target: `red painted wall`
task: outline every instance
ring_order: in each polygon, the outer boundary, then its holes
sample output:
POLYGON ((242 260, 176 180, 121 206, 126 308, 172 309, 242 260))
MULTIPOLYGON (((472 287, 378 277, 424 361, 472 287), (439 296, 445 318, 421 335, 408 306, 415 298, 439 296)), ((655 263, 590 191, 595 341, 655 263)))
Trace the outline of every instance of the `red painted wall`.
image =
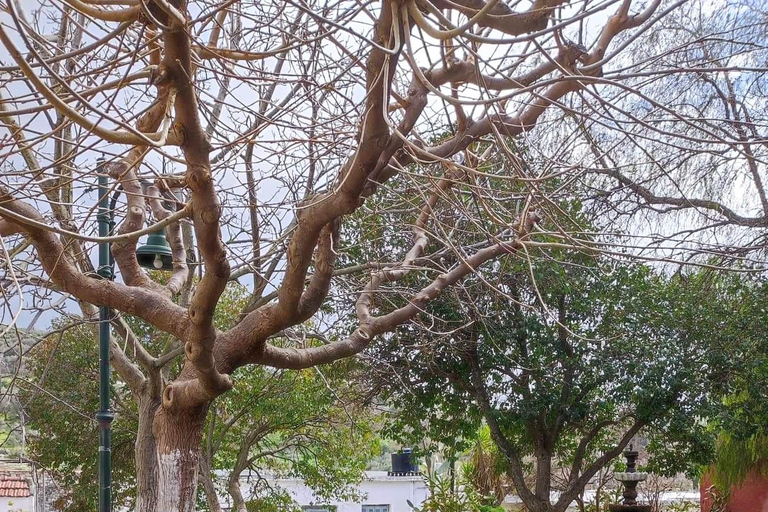
MULTIPOLYGON (((742 486, 732 490, 727 510, 729 512, 768 512, 768 479, 761 476, 756 473, 752 473, 742 486)), ((707 489, 712 485, 707 475, 705 474, 701 481, 700 491, 701 493, 701 512, 710 512, 711 506, 712 505, 707 495, 707 489)))

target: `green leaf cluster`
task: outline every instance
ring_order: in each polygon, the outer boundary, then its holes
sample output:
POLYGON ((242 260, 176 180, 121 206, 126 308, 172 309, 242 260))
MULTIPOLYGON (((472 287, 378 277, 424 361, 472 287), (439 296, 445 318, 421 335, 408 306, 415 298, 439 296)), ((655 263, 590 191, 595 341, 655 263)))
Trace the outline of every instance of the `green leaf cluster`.
MULTIPOLYGON (((204 450, 212 455, 213 470, 232 470, 241 451, 245 450, 248 462, 244 470, 301 478, 322 498, 353 497, 355 483, 359 481, 376 444, 370 425, 369 413, 357 405, 357 388, 350 380, 348 363, 342 363, 303 371, 281 371, 261 366, 243 367, 233 377, 237 384, 233 390, 216 400, 210 408, 204 434, 204 450)), ((52 472, 65 492, 58 507, 68 512, 91 511, 97 508, 97 481, 98 430, 93 416, 98 406, 98 362, 97 339, 91 325, 75 318, 57 325, 63 332, 49 337, 38 345, 27 362, 29 375, 21 393, 21 401, 29 419, 29 455, 52 472)), ((112 380, 112 407, 117 416, 113 424, 113 493, 116 505, 130 507, 135 497, 136 469, 134 459, 134 446, 139 418, 135 400, 126 384, 113 371, 112 380)), ((236 284, 227 288, 217 309, 216 325, 220 330, 232 325, 248 299, 248 290, 236 284)), ((152 353, 157 354, 174 347, 176 342, 168 334, 155 331, 151 326, 132 318, 127 319, 138 339, 152 353)), ((282 503, 283 495, 276 489, 261 489, 258 497, 266 503, 282 503)), ((170 378, 178 374, 182 361, 176 360, 169 369, 170 378)))

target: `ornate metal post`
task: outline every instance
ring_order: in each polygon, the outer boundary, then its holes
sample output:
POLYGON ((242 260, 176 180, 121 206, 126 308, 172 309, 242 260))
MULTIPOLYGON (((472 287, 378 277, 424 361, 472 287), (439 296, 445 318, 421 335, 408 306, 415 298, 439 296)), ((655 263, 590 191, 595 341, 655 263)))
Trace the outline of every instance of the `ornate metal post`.
MULTIPOLYGON (((95 416, 98 422, 99 430, 99 512, 111 512, 112 508, 111 442, 111 423, 115 417, 110 408, 110 321, 111 313, 108 307, 100 306, 99 341, 99 410, 95 416)), ((108 178, 103 172, 103 159, 99 159, 99 167, 98 186, 99 204, 97 217, 100 237, 106 237, 110 235, 112 222, 108 199, 108 178)), ((113 276, 110 260, 110 244, 102 241, 99 245, 99 260, 98 275, 105 280, 112 280, 113 276)))

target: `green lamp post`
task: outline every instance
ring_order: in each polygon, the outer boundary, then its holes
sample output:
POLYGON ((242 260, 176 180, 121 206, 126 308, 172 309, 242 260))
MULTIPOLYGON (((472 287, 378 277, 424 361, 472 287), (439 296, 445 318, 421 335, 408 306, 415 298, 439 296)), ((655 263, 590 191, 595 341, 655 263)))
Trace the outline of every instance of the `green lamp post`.
MULTIPOLYGON (((99 410, 95 415, 99 428, 99 460, 98 464, 99 484, 99 512, 112 512, 111 437, 111 424, 114 419, 114 415, 110 408, 110 329, 111 313, 110 308, 101 305, 99 319, 99 410)), ((148 235, 147 244, 137 249, 137 260, 142 267, 160 270, 173 270, 172 252, 162 231, 148 235)), ((104 158, 99 158, 98 163, 98 194, 99 199, 97 216, 100 238, 111 236, 114 226, 114 212, 116 203, 122 187, 118 187, 114 193, 111 202, 108 200, 109 182, 107 175, 103 173, 104 158)), ((99 263, 97 273, 102 279, 113 280, 114 274, 109 242, 100 242, 99 247, 99 263)))
MULTIPOLYGON (((95 415, 99 429, 99 453, 98 462, 99 484, 99 512, 111 512, 112 508, 111 446, 111 424, 115 416, 110 408, 110 327, 111 315, 110 308, 101 305, 99 323, 99 410, 95 415)), ((110 208, 108 200, 109 189, 108 184, 108 177, 102 173, 104 160, 99 158, 98 167, 100 173, 98 177, 98 188, 99 200, 97 217, 100 237, 106 237, 111 234, 113 223, 112 217, 114 208, 110 208)), ((110 244, 106 242, 99 242, 99 264, 97 273, 103 280, 113 280, 113 273, 110 256, 110 244)), ((113 203, 117 199, 118 189, 113 199, 113 203)))

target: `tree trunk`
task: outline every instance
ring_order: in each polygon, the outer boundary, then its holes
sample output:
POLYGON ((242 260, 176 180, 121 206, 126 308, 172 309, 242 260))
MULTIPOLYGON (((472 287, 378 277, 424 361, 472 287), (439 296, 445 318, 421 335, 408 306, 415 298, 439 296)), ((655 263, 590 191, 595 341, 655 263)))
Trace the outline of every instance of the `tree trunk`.
POLYGON ((237 512, 247 512, 245 501, 239 483, 239 479, 240 473, 235 473, 233 472, 230 478, 228 488, 230 494, 233 500, 233 510, 237 512))
POLYGON ((153 423, 153 431, 155 439, 158 470, 157 489, 158 497, 156 510, 164 512, 194 512, 196 507, 197 487, 201 438, 207 407, 202 407, 189 411, 184 410, 169 412, 161 406, 157 411, 153 423))
POLYGON ((202 486, 206 496, 206 500, 208 507, 211 512, 222 512, 222 510, 214 484, 212 476, 211 462, 204 452, 200 456, 200 471, 199 480, 202 486))
POLYGON ((161 403, 159 397, 154 397, 149 393, 143 393, 137 396, 139 418, 138 423, 138 431, 135 446, 136 480, 137 490, 136 512, 157 512, 158 494, 158 462, 155 439, 152 430, 152 426, 155 415, 161 403))
POLYGON ((551 483, 551 465, 552 457, 548 450, 540 447, 535 450, 536 464, 536 470, 535 493, 537 500, 541 505, 541 512, 549 512, 551 509, 550 499, 551 483))

